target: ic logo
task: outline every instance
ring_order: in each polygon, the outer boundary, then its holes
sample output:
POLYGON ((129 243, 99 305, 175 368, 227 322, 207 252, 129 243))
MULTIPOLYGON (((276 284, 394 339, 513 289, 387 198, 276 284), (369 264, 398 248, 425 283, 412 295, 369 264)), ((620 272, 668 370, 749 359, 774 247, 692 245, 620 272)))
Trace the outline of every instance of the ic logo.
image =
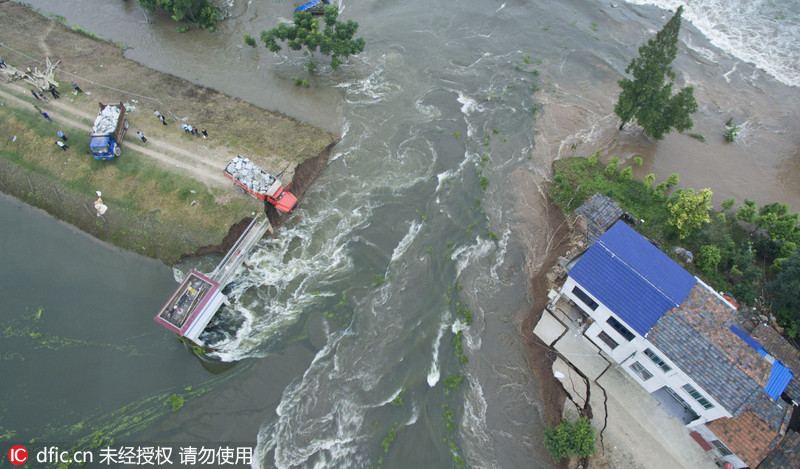
POLYGON ((23 446, 19 445, 15 445, 9 449, 8 454, 9 461, 14 465, 22 465, 27 461, 28 457, 28 453, 27 449, 23 446))

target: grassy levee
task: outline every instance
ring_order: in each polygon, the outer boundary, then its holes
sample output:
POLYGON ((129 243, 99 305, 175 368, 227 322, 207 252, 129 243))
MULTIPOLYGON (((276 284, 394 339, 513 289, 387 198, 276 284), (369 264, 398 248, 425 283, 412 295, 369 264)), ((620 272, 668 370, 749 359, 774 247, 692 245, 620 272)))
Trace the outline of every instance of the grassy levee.
POLYGON ((229 196, 225 190, 213 188, 182 175, 166 171, 153 164, 147 157, 127 147, 120 158, 110 161, 96 161, 88 153, 88 141, 76 137, 69 140, 70 148, 65 151, 56 146, 55 127, 37 114, 5 106, 0 114, 0 126, 8 133, 0 142, 0 189, 34 206, 40 207, 60 219, 65 220, 100 239, 171 264, 204 246, 219 245, 231 226, 262 207, 251 198, 229 196), (96 188, 114 188, 103 192, 103 200, 110 208, 103 217, 98 217, 92 205, 96 188))
MULTIPOLYGON (((0 190, 38 207, 100 239, 171 264, 188 255, 221 245, 230 228, 264 207, 220 178, 223 167, 235 155, 248 157, 269 172, 287 170, 282 179, 289 184, 298 164, 326 156, 330 146, 338 140, 333 134, 275 112, 260 109, 244 101, 143 66, 124 57, 121 47, 72 29, 16 3, 0 0, 0 30, 4 31, 0 54, 7 63, 21 70, 39 68, 46 57, 61 61, 55 73, 62 98, 45 103, 33 99, 28 83, 0 85, 0 91, 13 96, 0 110, 0 190), (88 154, 89 130, 100 103, 116 103, 122 101, 135 107, 126 115, 131 125, 120 157, 111 161, 96 161, 88 154), (96 190, 101 190, 109 211, 102 217, 97 217, 92 206, 96 190), (206 139, 181 132, 182 122, 209 130, 210 138, 206 139), (67 132, 69 149, 65 152, 55 145, 57 129, 67 132), (46 122, 28 103, 38 105, 54 118, 55 123, 46 122), (155 108, 168 118, 166 127, 152 113, 155 108), (150 141, 142 146, 135 135, 141 129, 150 141), (70 83, 75 81, 88 93, 75 94, 70 83)), ((310 179, 325 165, 316 165, 313 173, 298 175, 310 179)))

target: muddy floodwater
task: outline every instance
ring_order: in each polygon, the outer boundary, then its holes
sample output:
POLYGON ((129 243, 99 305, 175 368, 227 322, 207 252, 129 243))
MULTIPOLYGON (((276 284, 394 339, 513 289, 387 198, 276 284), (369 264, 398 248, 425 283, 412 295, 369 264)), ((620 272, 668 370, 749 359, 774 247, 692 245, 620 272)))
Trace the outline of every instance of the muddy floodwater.
POLYGON ((541 186, 555 158, 601 151, 603 157, 644 158, 635 176, 680 174, 681 187, 712 188, 716 204, 729 197, 785 202, 800 209, 800 156, 798 6, 736 0, 723 9, 742 13, 724 17, 721 1, 701 0, 686 6, 676 69, 679 85, 693 84, 700 110, 692 117, 705 142, 675 133, 660 142, 649 141, 635 125, 620 132, 613 111, 621 75, 639 46, 666 22, 677 2, 573 1, 341 2, 341 18, 358 20, 367 50, 334 72, 325 67, 309 75, 301 53, 277 55, 242 45, 243 33, 254 36, 292 16, 293 2, 233 0, 219 30, 178 33, 167 15, 144 13, 134 0, 30 0, 32 7, 125 45, 129 58, 341 134, 328 166, 275 238, 263 240, 229 289, 236 302, 218 315, 203 337, 218 350, 216 364, 201 363, 151 318, 190 268, 208 273, 221 256, 192 259, 171 269, 96 242, 3 198, 1 297, 10 299, 0 313, 0 331, 6 331, 1 365, 20 379, 0 381, 0 435, 13 434, 11 441, 73 441, 99 431, 118 442, 234 442, 255 446, 256 467, 451 467, 463 459, 468 467, 543 467, 551 463, 542 444, 542 403, 515 325, 530 311, 529 278, 548 242, 541 186), (723 139, 728 119, 741 128, 735 143, 723 139), (167 400, 176 393, 186 401, 175 413, 167 400), (294 86, 294 77, 309 80, 310 88, 294 86))

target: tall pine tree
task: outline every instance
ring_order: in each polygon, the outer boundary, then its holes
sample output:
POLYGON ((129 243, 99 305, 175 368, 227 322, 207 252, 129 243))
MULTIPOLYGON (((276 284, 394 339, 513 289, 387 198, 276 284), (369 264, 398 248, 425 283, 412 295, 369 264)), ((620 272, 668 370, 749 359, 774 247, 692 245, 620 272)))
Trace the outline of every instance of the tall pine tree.
POLYGON ((622 90, 614 110, 623 122, 618 129, 622 130, 626 124, 634 118, 644 129, 644 133, 654 139, 660 140, 674 128, 681 132, 691 128, 693 124, 691 116, 697 109, 697 104, 694 98, 692 85, 685 87, 672 96, 672 88, 675 75, 670 65, 677 55, 677 45, 683 7, 677 9, 675 14, 655 37, 639 48, 639 57, 633 59, 624 72, 633 74, 633 79, 625 78, 618 82, 622 90))

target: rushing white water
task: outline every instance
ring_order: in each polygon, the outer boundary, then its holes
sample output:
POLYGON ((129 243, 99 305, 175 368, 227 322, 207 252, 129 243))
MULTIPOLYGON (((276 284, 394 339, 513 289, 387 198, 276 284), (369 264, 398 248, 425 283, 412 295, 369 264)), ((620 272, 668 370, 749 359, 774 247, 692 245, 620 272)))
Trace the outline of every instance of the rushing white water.
POLYGON ((751 62, 785 84, 793 86, 800 86, 800 15, 800 2, 795 0, 785 1, 761 0, 626 0, 630 3, 641 5, 654 5, 674 12, 680 5, 684 5, 683 18, 690 21, 720 49, 744 61, 751 62))

